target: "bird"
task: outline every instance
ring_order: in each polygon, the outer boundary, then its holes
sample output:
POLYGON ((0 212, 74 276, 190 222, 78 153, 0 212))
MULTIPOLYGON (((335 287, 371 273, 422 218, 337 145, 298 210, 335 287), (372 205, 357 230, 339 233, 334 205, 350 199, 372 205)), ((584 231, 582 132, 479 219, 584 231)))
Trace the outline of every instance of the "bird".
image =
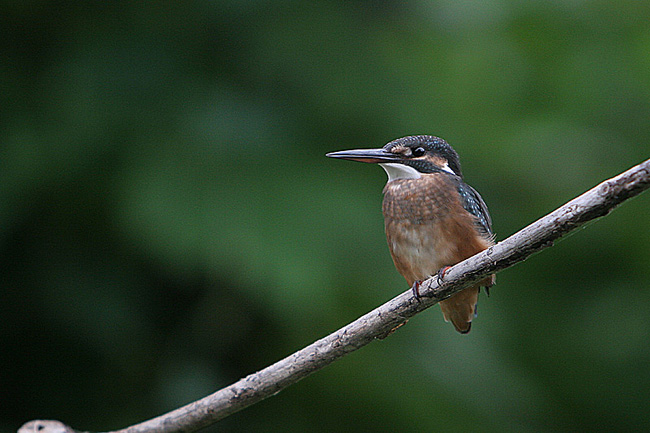
MULTIPOLYGON (((430 135, 415 135, 400 138, 389 142, 381 148, 346 150, 327 153, 326 157, 378 164, 387 172, 388 180, 384 188, 382 208, 388 245, 395 267, 411 287, 415 297, 419 299, 419 286, 422 281, 434 275, 441 279, 448 268, 494 245, 495 237, 492 231, 492 221, 486 204, 478 192, 464 181, 458 154, 444 139, 430 135)), ((488 296, 490 287, 495 284, 495 275, 490 275, 476 284, 467 288, 440 302, 444 320, 452 323, 456 330, 462 334, 468 333, 477 311, 477 305, 480 288, 484 286, 488 296)))

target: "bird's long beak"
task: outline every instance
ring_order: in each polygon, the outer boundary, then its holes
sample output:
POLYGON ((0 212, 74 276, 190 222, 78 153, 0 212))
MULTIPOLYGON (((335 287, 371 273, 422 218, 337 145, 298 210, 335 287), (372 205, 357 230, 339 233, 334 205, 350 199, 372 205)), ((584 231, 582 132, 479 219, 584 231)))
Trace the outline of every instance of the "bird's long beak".
POLYGON ((326 156, 334 158, 350 160, 361 162, 370 163, 395 162, 400 160, 400 156, 392 153, 382 148, 376 149, 365 149, 349 150, 327 153, 326 156))

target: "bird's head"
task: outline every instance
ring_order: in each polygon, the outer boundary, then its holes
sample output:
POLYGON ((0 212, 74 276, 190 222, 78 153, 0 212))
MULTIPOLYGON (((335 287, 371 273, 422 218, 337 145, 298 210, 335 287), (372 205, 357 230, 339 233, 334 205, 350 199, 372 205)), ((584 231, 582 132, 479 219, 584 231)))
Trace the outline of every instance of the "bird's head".
POLYGON ((409 178, 419 178, 422 174, 443 172, 462 177, 458 154, 445 140, 438 137, 426 135, 401 137, 388 143, 382 148, 350 150, 327 153, 328 157, 371 163, 377 163, 383 167, 389 176, 389 181, 396 179, 409 178))

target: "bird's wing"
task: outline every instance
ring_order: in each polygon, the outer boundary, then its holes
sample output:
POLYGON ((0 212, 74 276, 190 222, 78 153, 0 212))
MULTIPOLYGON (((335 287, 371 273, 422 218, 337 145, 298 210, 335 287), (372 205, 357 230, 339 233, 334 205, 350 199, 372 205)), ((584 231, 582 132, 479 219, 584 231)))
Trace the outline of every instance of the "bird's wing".
POLYGON ((487 235, 492 236, 492 221, 487 206, 478 192, 473 188, 464 182, 460 181, 458 185, 458 191, 461 197, 463 207, 476 218, 476 222, 479 229, 487 235))

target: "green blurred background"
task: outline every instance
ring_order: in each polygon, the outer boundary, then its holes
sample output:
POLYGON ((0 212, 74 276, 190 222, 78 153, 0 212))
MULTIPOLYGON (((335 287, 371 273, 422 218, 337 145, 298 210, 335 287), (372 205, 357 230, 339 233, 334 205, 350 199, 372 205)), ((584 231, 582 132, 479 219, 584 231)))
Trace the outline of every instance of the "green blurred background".
MULTIPOLYGON (((55 418, 83 430, 115 430, 157 415, 198 398, 266 366, 338 328, 408 288, 391 261, 384 239, 380 196, 386 177, 379 167, 326 159, 326 151, 378 146, 403 135, 428 134, 443 136, 459 151, 467 181, 481 192, 491 210, 498 239, 502 239, 605 179, 650 156, 650 3, 637 1, 354 1, 202 1, 180 2, 10 1, 1 2, 0 121, 0 431, 11 432, 33 418, 55 418)), ((206 431, 332 432, 421 431, 466 432, 639 431, 650 428, 650 229, 650 195, 646 194, 552 248, 500 274, 491 298, 481 297, 480 314, 469 336, 458 335, 436 308, 413 319, 391 337, 362 349, 272 398, 224 420, 206 431)))

